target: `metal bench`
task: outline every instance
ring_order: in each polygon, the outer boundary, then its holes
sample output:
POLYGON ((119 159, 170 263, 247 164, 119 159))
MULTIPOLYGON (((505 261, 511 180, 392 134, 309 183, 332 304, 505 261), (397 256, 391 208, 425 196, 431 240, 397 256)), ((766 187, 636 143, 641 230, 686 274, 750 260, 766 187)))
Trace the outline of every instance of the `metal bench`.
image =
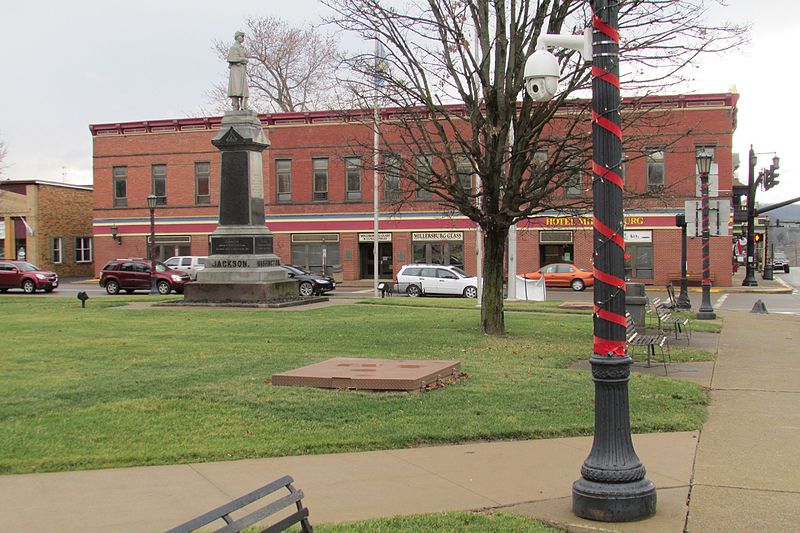
POLYGON ((632 347, 637 346, 644 346, 647 351, 647 367, 651 367, 651 358, 655 356, 655 350, 657 346, 660 350, 666 375, 668 372, 666 364, 669 357, 668 347, 665 335, 644 335, 637 332, 632 318, 630 314, 626 312, 626 338, 628 345, 632 347))
POLYGON ((260 533, 270 533, 284 531, 291 526, 299 523, 303 533, 312 533, 313 529, 308 520, 308 509, 302 505, 303 492, 294 488, 292 484, 293 480, 292 476, 285 476, 258 489, 167 531, 167 533, 186 533, 195 531, 217 520, 224 520, 225 526, 216 530, 216 533, 236 533, 259 523, 286 508, 295 505, 297 510, 288 516, 278 519, 268 526, 258 525, 260 533), (237 519, 232 518, 230 514, 271 495, 283 488, 287 489, 289 493, 237 519))
POLYGON ((658 328, 662 333, 666 334, 666 329, 671 329, 674 333, 676 341, 681 333, 686 339, 688 345, 691 335, 691 326, 688 318, 676 317, 672 313, 660 298, 654 298, 651 303, 655 315, 658 323, 658 328))

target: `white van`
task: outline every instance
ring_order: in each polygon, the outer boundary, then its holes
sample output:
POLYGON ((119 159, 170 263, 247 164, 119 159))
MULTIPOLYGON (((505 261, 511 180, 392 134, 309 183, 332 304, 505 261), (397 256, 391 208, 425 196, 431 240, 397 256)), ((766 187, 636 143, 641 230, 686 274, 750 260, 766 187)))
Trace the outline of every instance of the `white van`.
POLYGON ((193 280, 197 280, 197 273, 204 268, 207 256, 175 256, 168 259, 164 262, 169 267, 186 272, 193 280))

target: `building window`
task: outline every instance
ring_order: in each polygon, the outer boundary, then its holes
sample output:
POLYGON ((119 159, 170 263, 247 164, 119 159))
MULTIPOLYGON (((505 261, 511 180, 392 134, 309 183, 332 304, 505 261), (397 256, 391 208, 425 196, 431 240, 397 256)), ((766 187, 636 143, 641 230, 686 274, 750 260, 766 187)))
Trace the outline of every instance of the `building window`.
POLYGON ((362 167, 361 158, 357 157, 345 158, 346 190, 346 200, 351 201, 360 201, 361 199, 362 167))
POLYGON ((198 205, 205 205, 210 204, 210 163, 206 162, 197 162, 195 165, 195 197, 196 195, 195 203, 198 205))
POLYGON ((291 160, 283 160, 276 160, 276 178, 277 182, 276 186, 278 203, 291 203, 291 160))
POLYGON ((63 263, 63 237, 51 237, 51 263, 55 264, 59 264, 63 263))
POLYGON ((156 205, 167 205, 166 190, 167 169, 165 164, 157 164, 151 166, 152 176, 152 194, 157 197, 156 205))
POLYGON ((400 160, 399 156, 393 154, 385 157, 384 162, 383 183, 384 181, 384 200, 391 202, 398 201, 400 198, 400 160))
POLYGON ((576 171, 572 171, 568 177, 564 184, 565 192, 566 196, 571 197, 581 197, 583 190, 582 192, 581 174, 576 171))
POLYGON ((647 151, 647 184, 648 188, 659 187, 663 187, 665 184, 665 176, 664 153, 663 149, 651 149, 647 151))
POLYGON ((112 171, 113 181, 113 207, 127 207, 127 167, 123 166, 118 167, 113 167, 112 171))
POLYGON ((455 160, 455 169, 457 178, 466 195, 470 195, 472 192, 472 183, 473 171, 472 166, 468 157, 464 155, 458 155, 455 160))
POLYGON ((652 231, 648 230, 641 230, 639 231, 625 231, 625 271, 627 279, 635 279, 652 280, 654 273, 654 254, 652 238, 652 231))
POLYGON ((75 263, 87 263, 92 262, 92 237, 75 237, 75 263))
POLYGON ((331 276, 334 266, 340 267, 340 255, 339 234, 292 234, 291 239, 291 252, 292 264, 308 271, 331 276))
POLYGON ((433 172, 432 171, 432 160, 431 156, 422 155, 417 156, 416 165, 417 195, 417 200, 431 200, 433 196, 431 191, 424 188, 431 186, 433 172))
POLYGON ((318 202, 324 202, 328 201, 328 158, 318 158, 316 159, 312 159, 313 177, 313 201, 318 202))

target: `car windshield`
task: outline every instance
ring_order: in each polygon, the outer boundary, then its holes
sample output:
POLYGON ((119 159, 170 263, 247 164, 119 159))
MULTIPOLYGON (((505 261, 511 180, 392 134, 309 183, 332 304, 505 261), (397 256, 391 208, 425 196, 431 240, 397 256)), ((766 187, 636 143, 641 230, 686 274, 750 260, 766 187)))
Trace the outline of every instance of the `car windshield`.
POLYGON ((159 272, 165 272, 174 270, 165 264, 160 262, 156 262, 156 271, 159 272))
POLYGON ((34 265, 30 263, 24 262, 20 262, 16 264, 20 271, 25 272, 32 272, 40 270, 34 265))
POLYGON ((460 268, 459 267, 451 266, 451 270, 455 272, 461 276, 462 277, 469 277, 467 273, 460 268))
POLYGON ((281 266, 289 272, 295 275, 303 275, 307 273, 302 270, 298 269, 298 268, 291 265, 283 265, 281 266))

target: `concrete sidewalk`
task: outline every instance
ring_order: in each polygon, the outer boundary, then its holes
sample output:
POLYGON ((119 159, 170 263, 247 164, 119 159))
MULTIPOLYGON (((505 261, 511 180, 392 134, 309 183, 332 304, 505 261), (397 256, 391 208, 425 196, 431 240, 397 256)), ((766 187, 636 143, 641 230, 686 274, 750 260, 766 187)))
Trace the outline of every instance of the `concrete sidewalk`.
POLYGON ((725 312, 718 359, 712 379, 709 417, 703 428, 699 442, 687 530, 693 532, 800 532, 800 405, 800 317, 787 315, 766 315, 741 312, 725 312))

